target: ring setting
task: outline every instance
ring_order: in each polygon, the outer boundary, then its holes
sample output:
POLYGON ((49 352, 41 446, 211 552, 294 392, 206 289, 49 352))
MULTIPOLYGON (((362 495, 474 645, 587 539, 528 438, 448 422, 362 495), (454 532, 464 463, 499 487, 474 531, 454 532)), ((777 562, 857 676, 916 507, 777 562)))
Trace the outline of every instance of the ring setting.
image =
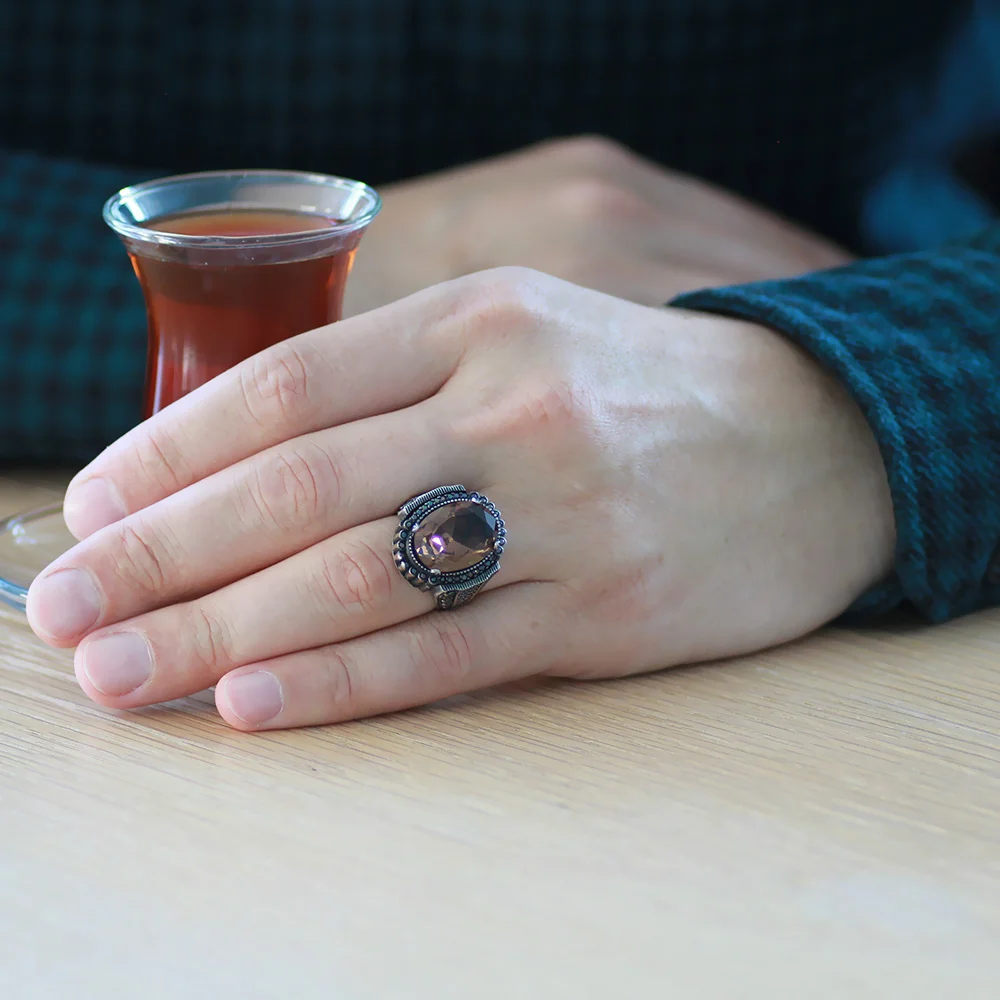
POLYGON ((415 588, 433 593, 438 610, 446 610, 468 604, 500 567, 500 557, 506 545, 506 527, 498 509, 487 497, 462 485, 439 487, 411 499, 399 509, 399 525, 393 539, 393 561, 400 574, 415 588))

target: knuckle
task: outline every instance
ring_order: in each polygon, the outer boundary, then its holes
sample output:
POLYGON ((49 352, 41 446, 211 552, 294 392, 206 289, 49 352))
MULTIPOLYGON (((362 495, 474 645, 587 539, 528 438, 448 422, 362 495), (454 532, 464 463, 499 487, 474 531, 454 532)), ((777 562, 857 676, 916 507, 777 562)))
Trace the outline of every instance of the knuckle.
POLYGON ((521 406, 525 419, 534 427, 588 427, 595 416, 593 394, 569 379, 554 379, 540 381, 528 387, 522 397, 521 406))
POLYGON ((538 282, 541 274, 528 268, 510 266, 493 269, 476 276, 469 284, 463 297, 464 312, 463 325, 467 338, 473 339, 502 337, 515 332, 523 332, 533 324, 538 312, 538 282))
POLYGON ((213 677, 220 672, 227 670, 234 664, 233 647, 230 631, 221 619, 204 608, 196 606, 192 610, 192 627, 191 631, 193 651, 199 661, 213 677))
POLYGON ((476 448, 488 447, 528 440, 537 444, 544 440, 557 443, 558 448, 569 447, 594 437, 598 423, 598 413, 593 391, 565 377, 541 375, 504 391, 488 402, 484 402, 474 413, 457 417, 450 426, 451 435, 459 445, 476 448))
MULTIPOLYGON (((608 629, 615 629, 615 645, 621 655, 612 657, 610 662, 653 663, 663 656, 662 648, 658 648, 654 637, 643 627, 643 623, 655 620, 667 621, 677 615, 673 609, 682 608, 690 592, 690 582, 679 578, 671 572, 662 555, 650 560, 638 553, 635 557, 636 565, 624 570, 611 571, 600 576, 586 575, 574 589, 575 604, 574 612, 592 628, 609 634, 608 629)), ((577 657, 566 662, 573 669, 585 665, 589 649, 577 650, 577 657)), ((621 541, 621 550, 631 544, 626 536, 619 532, 614 536, 621 541)), ((596 668, 607 668, 609 661, 604 657, 596 668)))
POLYGON ((187 464, 184 459, 184 451, 170 435, 155 422, 145 428, 137 437, 134 454, 140 473, 144 479, 149 480, 167 494, 172 493, 188 484, 191 480, 187 464))
POLYGON ((622 164, 633 158, 631 151, 621 143, 609 137, 599 134, 581 134, 552 141, 553 152, 574 166, 586 170, 601 172, 620 168, 622 164))
POLYGON ((274 450, 255 466, 247 481, 247 493, 257 522, 282 532, 289 527, 303 527, 314 523, 328 507, 337 508, 343 501, 343 474, 340 464, 316 443, 300 441, 274 450))
POLYGON ((163 540, 155 536, 148 527, 125 521, 118 528, 118 543, 115 561, 116 573, 131 587, 138 589, 148 595, 162 595, 171 574, 170 558, 163 540))
POLYGON ((358 707, 357 699, 360 687, 359 680, 356 676, 356 667, 341 653, 334 647, 326 647, 322 662, 323 674, 321 688, 324 707, 323 716, 325 720, 331 721, 352 716, 358 707))
POLYGON ((591 223, 607 223, 624 217, 631 218, 645 214, 648 210, 643 199, 623 185, 609 178, 594 175, 571 178, 562 183, 554 196, 556 207, 568 217, 591 223))
POLYGON ((253 358, 240 369, 240 385, 245 409, 256 423, 269 430, 279 427, 295 426, 308 416, 312 402, 312 386, 310 358, 306 347, 283 341, 253 358))
POLYGON ((425 629, 417 629, 412 635, 414 659, 418 669, 432 674, 441 688, 450 692, 465 689, 474 666, 471 642, 463 626, 453 621, 439 621, 432 619, 425 629))
POLYGON ((355 542, 339 548, 323 558, 320 573, 320 580, 326 603, 332 606, 335 612, 346 614, 370 613, 389 604, 393 593, 394 571, 387 562, 373 547, 363 542, 355 542))

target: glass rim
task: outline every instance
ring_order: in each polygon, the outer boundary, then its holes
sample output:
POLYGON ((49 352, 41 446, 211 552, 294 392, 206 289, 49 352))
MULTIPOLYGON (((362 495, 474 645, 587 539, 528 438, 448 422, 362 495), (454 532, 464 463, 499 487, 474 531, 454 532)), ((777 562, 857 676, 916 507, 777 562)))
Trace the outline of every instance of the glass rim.
POLYGON ((383 207, 381 198, 376 190, 364 182, 327 174, 290 170, 245 169, 206 171, 181 174, 146 181, 120 189, 105 202, 102 213, 104 221, 119 237, 148 244, 196 248, 273 247, 306 244, 348 234, 367 227, 383 207), (123 208, 130 201, 156 190, 182 186, 196 180, 252 180, 263 181, 270 179, 356 192, 370 201, 367 209, 358 215, 319 230, 312 229, 295 232, 249 236, 226 235, 193 235, 170 233, 134 223, 124 217, 123 208))

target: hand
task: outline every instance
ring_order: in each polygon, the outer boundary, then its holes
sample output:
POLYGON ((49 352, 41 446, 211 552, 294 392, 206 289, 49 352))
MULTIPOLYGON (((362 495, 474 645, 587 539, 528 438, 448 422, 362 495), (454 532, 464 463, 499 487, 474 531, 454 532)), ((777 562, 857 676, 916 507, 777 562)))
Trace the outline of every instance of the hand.
POLYGON ((605 139, 586 137, 546 142, 509 155, 383 189, 384 209, 362 243, 347 292, 346 314, 357 314, 443 281, 488 268, 510 264, 531 267, 578 284, 647 305, 661 305, 684 290, 795 275, 848 263, 847 252, 759 207, 695 179, 668 171, 605 139))
POLYGON ((892 567, 893 519, 883 468, 868 426, 842 389, 811 360, 771 330, 727 319, 638 306, 528 270, 503 268, 438 286, 371 313, 311 332, 268 350, 196 391, 129 433, 75 477, 66 497, 66 520, 82 542, 47 569, 28 593, 28 617, 39 636, 56 646, 76 646, 76 673, 86 693, 106 706, 128 708, 171 699, 216 685, 216 706, 230 725, 243 729, 310 725, 392 711, 526 676, 609 677, 750 651, 802 635, 832 618, 892 567), (414 494, 455 481, 485 492, 503 511, 511 541, 490 587, 464 609, 442 612, 398 575, 389 556, 397 506, 414 494))

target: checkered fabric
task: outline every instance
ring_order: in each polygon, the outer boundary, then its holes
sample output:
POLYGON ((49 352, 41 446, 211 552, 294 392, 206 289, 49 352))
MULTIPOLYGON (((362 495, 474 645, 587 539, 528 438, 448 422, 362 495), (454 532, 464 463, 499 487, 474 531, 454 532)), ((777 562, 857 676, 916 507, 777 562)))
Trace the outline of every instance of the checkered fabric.
MULTIPOLYGON (((866 195, 885 170, 891 144, 940 66, 942 50, 971 9, 972 0, 214 0, 8 0, 0 12, 0 460, 83 461, 136 420, 146 343, 141 298, 123 251, 98 219, 101 202, 123 183, 175 171, 241 166, 278 166, 340 173, 379 183, 488 155, 552 135, 595 132, 615 137, 652 159, 732 188, 862 251, 857 220, 866 195)), ((907 599, 936 619, 998 598, 982 581, 988 551, 1000 538, 996 443, 1000 431, 994 402, 1000 359, 993 348, 1000 294, 995 245, 971 244, 859 264, 838 274, 704 294, 686 305, 756 316, 793 336, 841 374, 871 418, 890 470, 900 534, 899 579, 865 600, 876 611, 907 599)))
POLYGON ((102 199, 130 181, 132 175, 117 168, 82 167, 69 161, 0 152, 0 460, 81 463, 128 428, 140 416, 147 333, 141 293, 121 244, 100 218, 102 199))

